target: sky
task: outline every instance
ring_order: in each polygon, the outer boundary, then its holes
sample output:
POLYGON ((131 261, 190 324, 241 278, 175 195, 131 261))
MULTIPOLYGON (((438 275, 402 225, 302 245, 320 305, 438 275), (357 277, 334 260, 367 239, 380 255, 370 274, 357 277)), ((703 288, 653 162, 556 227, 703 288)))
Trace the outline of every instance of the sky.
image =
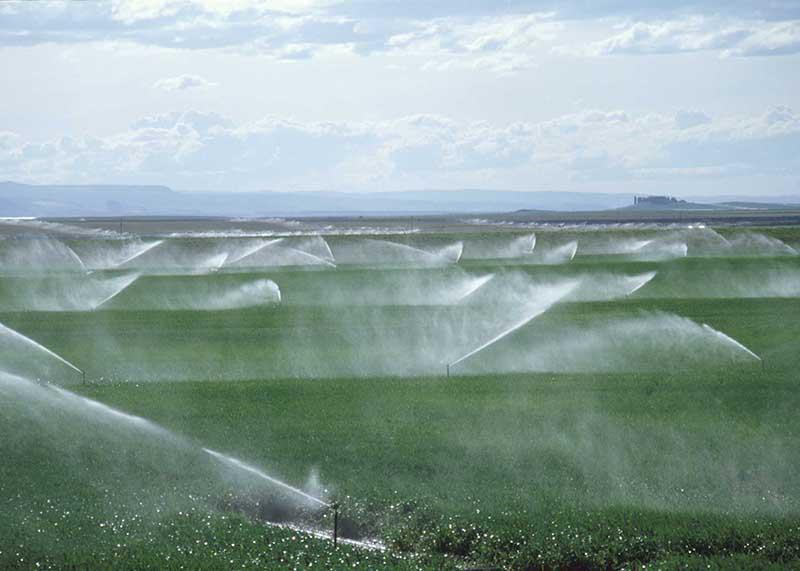
POLYGON ((0 180, 55 184, 163 184, 179 190, 334 190, 363 192, 463 188, 672 194, 677 196, 746 194, 751 196, 800 195, 800 0, 350 0, 90 0, 83 2, 11 2, 0 3, 0 180))

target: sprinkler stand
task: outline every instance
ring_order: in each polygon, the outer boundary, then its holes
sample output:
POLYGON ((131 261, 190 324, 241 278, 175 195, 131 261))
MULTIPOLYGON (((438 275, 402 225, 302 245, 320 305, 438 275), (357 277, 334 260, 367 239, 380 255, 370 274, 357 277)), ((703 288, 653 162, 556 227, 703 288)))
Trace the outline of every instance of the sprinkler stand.
POLYGON ((338 547, 338 528, 339 510, 339 506, 338 502, 334 502, 331 506, 334 512, 334 517, 333 538, 334 548, 338 547))
POLYGON ((448 379, 450 376, 450 364, 446 364, 446 375, 448 379))

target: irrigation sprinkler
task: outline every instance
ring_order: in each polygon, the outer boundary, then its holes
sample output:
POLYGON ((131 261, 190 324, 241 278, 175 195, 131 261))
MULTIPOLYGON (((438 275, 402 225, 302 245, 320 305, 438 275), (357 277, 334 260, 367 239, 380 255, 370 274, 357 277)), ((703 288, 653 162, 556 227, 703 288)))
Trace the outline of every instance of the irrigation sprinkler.
POLYGON ((86 373, 84 370, 80 369, 77 370, 81 373, 82 381, 82 385, 86 385, 86 373))
POLYGON ((334 502, 330 505, 334 513, 333 539, 334 548, 338 547, 338 530, 339 508, 339 502, 334 502))
POLYGON ((450 376, 450 363, 446 364, 446 377, 449 378, 450 376))

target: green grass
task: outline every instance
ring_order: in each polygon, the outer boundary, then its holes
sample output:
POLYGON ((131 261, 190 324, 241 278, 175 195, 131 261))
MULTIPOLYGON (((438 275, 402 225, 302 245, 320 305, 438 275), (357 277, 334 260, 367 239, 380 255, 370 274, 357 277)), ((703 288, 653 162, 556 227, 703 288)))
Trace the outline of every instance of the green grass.
MULTIPOLYGON (((354 365, 387 350, 380 342, 390 334, 406 340, 421 333, 413 326, 446 318, 453 310, 420 306, 361 307, 327 302, 324 286, 346 292, 369 283, 383 284, 412 272, 345 269, 334 272, 269 272, 285 292, 284 305, 240 311, 155 311, 3 312, 0 321, 36 339, 89 371, 90 385, 69 388, 119 409, 151 420, 181 436, 175 441, 48 402, 46 391, 24 398, 0 385, 0 568, 218 569, 245 568, 457 569, 472 565, 517 569, 708 568, 800 568, 800 393, 797 388, 800 359, 800 298, 730 296, 718 292, 743 276, 755 284, 770 271, 791 272, 799 268, 794 258, 690 259, 656 263, 586 257, 562 267, 527 266, 487 261, 464 264, 474 272, 515 270, 548 279, 601 271, 634 274, 657 268, 660 276, 629 300, 559 304, 484 356, 488 362, 552 337, 560 329, 582 331, 625 317, 671 313, 709 324, 741 341, 765 359, 765 368, 750 360, 700 362, 710 353, 705 345, 630 359, 623 370, 604 372, 476 373, 466 368, 448 380, 439 374, 378 376, 354 365), (316 472, 329 497, 341 501, 348 531, 386 542, 386 553, 340 546, 285 529, 264 526, 257 515, 271 492, 253 481, 221 476, 220 467, 199 452, 200 445, 239 457, 299 487, 316 472)), ((146 295, 149 287, 175 288, 190 278, 145 279, 130 296, 146 295)), ((62 366, 49 363, 28 375, 76 382, 62 366)), ((329 529, 331 515, 308 513, 304 520, 329 529)), ((197 278, 247 281, 256 274, 197 278)), ((4 279, 0 290, 25 284, 4 279)))
MULTIPOLYGON (((418 561, 389 557, 387 565, 438 564, 451 558, 523 568, 582 566, 593 568, 683 560, 687 557, 734 559, 742 564, 796 562, 800 552, 796 491, 800 482, 795 470, 800 426, 793 413, 799 403, 794 381, 755 373, 729 373, 698 380, 657 376, 523 376, 496 378, 423 379, 370 379, 223 383, 203 382, 89 387, 81 392, 130 412, 144 415, 206 446, 235 454, 301 485, 313 465, 343 502, 345 514, 364 530, 387 541, 397 555, 422 554, 418 561), (764 465, 780 453, 786 466, 764 465)), ((225 562, 207 549, 181 555, 174 551, 201 537, 217 546, 226 536, 255 542, 249 555, 261 557, 266 568, 277 562, 268 542, 287 542, 292 559, 300 548, 281 532, 263 530, 237 516, 193 515, 187 520, 173 515, 155 525, 137 521, 130 549, 117 556, 116 565, 146 565, 168 551, 181 562, 225 562), (213 523, 203 527, 197 521, 204 516, 213 523)), ((101 535, 91 552, 113 558, 113 536, 101 535)), ((334 557, 326 545, 310 541, 319 562, 334 557)), ((64 555, 76 561, 89 556, 76 544, 64 555)), ((370 554, 347 551, 364 565, 377 566, 370 554)), ((241 547, 230 552, 231 559, 247 558, 248 549, 241 547)), ((127 546, 128 527, 121 528, 127 546)))

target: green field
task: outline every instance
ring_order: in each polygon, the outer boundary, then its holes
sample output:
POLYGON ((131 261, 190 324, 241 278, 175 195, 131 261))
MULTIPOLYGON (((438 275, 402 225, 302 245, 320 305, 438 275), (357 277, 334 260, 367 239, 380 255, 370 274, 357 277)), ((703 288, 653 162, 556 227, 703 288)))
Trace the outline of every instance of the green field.
POLYGON ((214 259, 220 249, 249 248, 245 238, 177 239, 134 267, 71 268, 63 244, 80 254, 119 247, 83 238, 61 238, 58 245, 6 240, 0 245, 4 274, 0 279, 0 348, 0 568, 167 568, 560 569, 800 568, 800 393, 797 389, 800 352, 800 227, 691 229, 651 228, 538 230, 533 251, 517 251, 531 231, 430 232, 399 236, 327 236, 337 268, 312 261, 299 268, 297 249, 323 259, 315 241, 266 246, 251 264, 210 269, 195 260, 214 259), (270 521, 327 531, 332 527, 332 510, 319 510, 269 482, 214 460, 203 447, 233 456, 315 496, 340 503, 344 537, 382 543, 385 550, 339 544, 270 521), (9 331, 18 332, 86 371, 87 385, 77 371, 9 331), (465 245, 458 263, 439 253, 459 240, 465 245), (574 260, 560 252, 573 241, 578 244, 574 260), (267 279, 280 290, 280 301, 270 297, 267 279), (488 341, 488 347, 459 362, 459 358, 488 341), (424 252, 372 243, 381 239, 424 252), (100 402, 135 418, 100 408, 100 402))

